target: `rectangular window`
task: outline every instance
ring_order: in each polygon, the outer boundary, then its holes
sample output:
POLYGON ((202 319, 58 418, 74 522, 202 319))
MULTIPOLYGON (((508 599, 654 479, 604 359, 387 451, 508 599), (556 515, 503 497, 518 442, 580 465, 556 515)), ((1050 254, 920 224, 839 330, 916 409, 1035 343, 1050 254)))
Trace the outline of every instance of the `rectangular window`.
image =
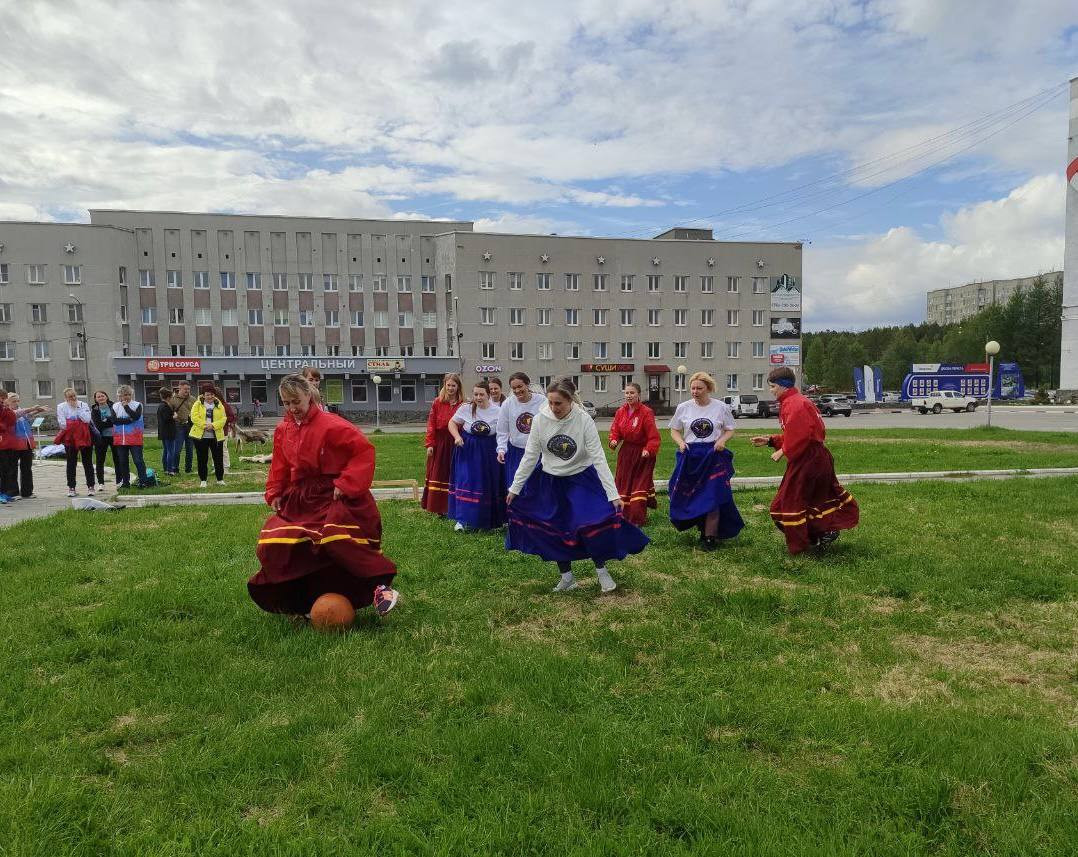
POLYGON ((401 401, 406 403, 410 402, 414 403, 416 400, 416 385, 415 381, 401 381, 400 388, 401 401))
POLYGON ((579 326, 579 309, 573 308, 569 308, 565 310, 565 322, 567 326, 579 326))
POLYGON ((353 274, 349 276, 349 291, 355 293, 361 293, 363 290, 363 278, 362 274, 353 274))
POLYGON ((647 275, 648 284, 647 289, 649 293, 657 293, 661 291, 661 275, 647 275))
POLYGON ((674 292, 678 292, 682 293, 687 292, 688 275, 676 275, 674 278, 674 292))
POLYGON ((661 310, 657 309, 648 309, 648 326, 661 326, 661 310))
POLYGON ((375 346, 375 357, 384 357, 389 356, 390 350, 388 346, 375 346))
POLYGON ((424 312, 422 315, 422 324, 424 329, 435 329, 438 325, 438 321, 437 312, 424 312))
POLYGON ((523 290, 524 274, 521 272, 508 272, 507 277, 508 288, 511 290, 523 290))
POLYGON ((685 392, 687 388, 686 381, 686 375, 682 373, 678 373, 674 375, 674 388, 675 392, 685 392))
POLYGON ((0 306, 0 323, 11 323, 13 319, 12 308, 12 304, 8 303, 2 303, 0 306))
POLYGON ((565 276, 565 291, 579 291, 580 275, 576 273, 567 273, 565 276))
POLYGON ((599 292, 603 292, 607 291, 608 281, 609 274, 593 274, 593 291, 599 292))
POLYGON ((565 342, 565 355, 567 360, 579 360, 580 358, 581 342, 565 342))
POLYGON ((525 308, 510 308, 509 313, 509 324, 512 326, 523 326, 525 323, 525 308))
POLYGON ((212 323, 212 312, 210 308, 194 308, 194 322, 196 326, 210 326, 212 323))
POLYGON ((364 346, 360 345, 351 345, 351 356, 355 357, 359 357, 364 356, 364 346))
POLYGON ((82 340, 74 340, 69 342, 69 355, 71 360, 81 360, 85 359, 84 344, 82 340))
MULTIPOLYGON (((14 341, 0 341, 0 360, 7 360, 14 361, 16 354, 15 355, 16 344, 14 341)), ((14 393, 14 388, 4 383, 4 389, 14 393)))
POLYGON ((154 288, 156 284, 155 281, 155 273, 153 269, 139 269, 139 288, 154 288))
POLYGON ((545 390, 550 384, 552 381, 552 376, 548 375, 540 375, 539 378, 539 384, 540 388, 545 390))
POLYGON ((327 273, 323 273, 323 292, 338 292, 339 288, 338 274, 327 273))
POLYGON ((42 362, 50 360, 50 345, 49 341, 40 340, 31 342, 31 349, 33 361, 42 362))
POLYGON ((308 292, 313 291, 313 273, 300 273, 298 276, 298 291, 308 292))
POLYGON ((593 326, 606 326, 608 317, 609 309, 593 309, 593 326))
POLYGON ((480 324, 490 326, 496 324, 496 308, 482 307, 480 309, 480 324))
POLYGON ((208 271, 193 271, 193 285, 195 289, 209 289, 209 282, 208 271))
POLYGON ((174 307, 169 309, 169 325, 184 325, 184 309, 181 307, 174 307))
POLYGON ((661 359, 661 342, 648 342, 648 359, 661 359))
POLYGON ((259 291, 262 289, 261 272, 246 272, 246 286, 247 290, 259 291))
POLYGON ((740 281, 741 277, 737 276, 727 276, 727 293, 738 293, 740 289, 740 281))
POLYGON ((301 345, 301 356, 314 356, 316 352, 315 345, 301 345))
POLYGON ((340 328, 339 310, 334 309, 325 311, 325 326, 328 328, 340 328))
POLYGON ((355 328, 360 328, 364 327, 364 314, 362 310, 357 311, 352 311, 350 318, 350 327, 355 328))
POLYGON ((388 291, 388 287, 387 276, 384 274, 374 274, 372 280, 372 291, 379 293, 384 293, 388 291))
POLYGON ((7 285, 9 282, 9 268, 8 263, 0 263, 0 285, 7 285))
POLYGON ((752 386, 754 390, 762 390, 764 387, 764 380, 765 376, 764 373, 754 373, 752 376, 752 386))
POLYGON ((82 304, 76 303, 74 304, 68 304, 67 307, 68 323, 83 323, 84 319, 83 312, 83 308, 82 304))
POLYGON ((153 306, 148 307, 143 307, 141 310, 141 324, 156 324, 157 320, 157 308, 153 306))
POLYGON ((424 357, 438 357, 438 350, 437 346, 431 345, 424 345, 424 357))
POLYGON ((178 270, 166 270, 166 287, 170 289, 177 289, 182 288, 182 283, 181 272, 178 270))
POLYGON ((683 308, 678 308, 673 310, 674 324, 676 326, 687 326, 687 309, 683 308))
POLYGON ((234 272, 221 271, 220 274, 220 288, 223 290, 230 290, 235 289, 235 276, 234 272))
POLYGON ((714 325, 714 309, 703 309, 701 312, 701 325, 706 327, 714 325))
POLYGON ((593 342, 593 357, 599 359, 606 359, 608 355, 607 350, 608 343, 604 342, 593 342))
POLYGON ((237 310, 233 308, 234 309, 225 309, 221 311, 221 319, 220 323, 222 327, 234 327, 238 325, 238 315, 237 310))
POLYGON ((683 359, 687 358, 688 342, 686 341, 674 342, 674 358, 683 359))
MULTIPOLYGON (((125 266, 120 266, 118 269, 118 284, 122 286, 127 285, 127 272, 125 266)), ((0 278, 0 282, 7 281, 0 278)), ((7 267, 5 266, 0 266, 1 267, 7 267)))
POLYGON ((35 388, 36 398, 41 399, 48 399, 53 398, 53 383, 51 379, 37 379, 35 383, 35 388))
POLYGON ((282 345, 277 345, 275 349, 275 354, 279 357, 290 356, 290 346, 286 344, 282 345))
POLYGON ((714 277, 710 275, 701 276, 701 292, 704 294, 710 294, 714 293, 714 277))
POLYGON ((623 389, 633 383, 634 383, 634 379, 632 375, 622 375, 620 379, 621 381, 621 388, 623 389))
POLYGON ((524 360, 525 347, 523 342, 514 342, 510 344, 510 360, 524 360))
POLYGON ((421 277, 421 289, 422 293, 435 293, 435 279, 433 276, 425 275, 421 277))
POLYGON ((398 328, 410 328, 414 327, 414 315, 412 311, 402 311, 398 313, 398 328))
MULTIPOLYGON (((81 285, 81 266, 75 265, 63 265, 64 285, 81 285)), ((174 272, 178 275, 179 272, 174 272)))
POLYGON ((482 342, 482 358, 485 360, 492 360, 496 359, 496 342, 482 342))
POLYGON ((553 342, 541 342, 537 344, 537 359, 542 360, 553 360, 553 342))
POLYGON ((197 346, 196 351, 197 355, 203 357, 208 357, 212 356, 212 345, 206 344, 201 344, 197 346))
POLYGON ((608 375, 594 375, 593 378, 594 392, 599 393, 607 393, 607 387, 608 375))
POLYGON ((620 346, 620 357, 626 359, 634 359, 634 342, 622 342, 620 346))
POLYGON ((740 342, 733 341, 735 342, 727 342, 727 358, 740 358, 740 342))
POLYGON ((42 324, 47 323, 47 304, 30 304, 30 310, 31 322, 37 324, 42 324))
POLYGON ((375 311, 374 316, 374 324, 375 328, 388 329, 389 325, 388 315, 388 311, 375 311))
POLYGON ((735 373, 731 373, 726 376, 726 387, 728 391, 738 391, 738 375, 735 373))
POLYGON ((635 310, 631 309, 623 308, 620 311, 620 320, 621 326, 633 326, 635 318, 635 310))
POLYGON ((223 346, 222 352, 223 356, 228 357, 234 357, 238 356, 238 346, 233 344, 223 346))
POLYGON ((624 293, 633 291, 634 275, 628 274, 621 276, 620 285, 620 291, 624 293))
POLYGON ((739 326, 739 310, 727 310, 727 322, 728 326, 739 326))
POLYGON ((482 290, 493 290, 495 287, 495 282, 496 274, 492 271, 478 271, 479 287, 482 290))
POLYGON ((701 343, 701 351, 700 355, 701 359, 712 359, 714 355, 713 352, 713 347, 714 343, 711 341, 705 341, 701 343))
POLYGON ((536 322, 538 326, 551 326, 551 308, 541 308, 536 310, 536 322))
POLYGON ((765 343, 761 341, 756 341, 752 343, 752 354, 753 358, 761 358, 765 357, 765 343))
POLYGON ((288 291, 288 283, 287 274, 283 273, 271 273, 272 283, 272 289, 275 291, 288 291))
MULTIPOLYGON (((368 390, 366 381, 353 381, 351 385, 351 398, 354 403, 366 403, 368 400, 368 390)), ((362 356, 362 350, 359 355, 353 354, 353 356, 362 356)))
POLYGON ((396 287, 398 293, 411 293, 411 276, 399 275, 396 279, 396 287))
POLYGON ((546 291, 551 290, 551 274, 547 273, 538 273, 536 276, 537 286, 537 290, 546 291))
POLYGON ((182 344, 173 344, 171 347, 171 355, 175 357, 179 357, 186 356, 186 346, 182 344))
POLYGON ((248 308, 248 326, 263 326, 263 310, 260 308, 248 308))
POLYGON ((766 294, 768 291, 768 287, 769 277, 760 277, 754 276, 752 279, 753 294, 766 294))
MULTIPOLYGON (((392 384, 384 383, 377 386, 377 391, 378 401, 382 403, 387 403, 392 401, 392 384)), ((385 357, 389 355, 381 355, 385 357)))
POLYGON ((289 327, 289 314, 288 309, 274 309, 274 327, 289 327))
POLYGON ((764 326, 765 311, 754 309, 752 312, 752 326, 764 326))

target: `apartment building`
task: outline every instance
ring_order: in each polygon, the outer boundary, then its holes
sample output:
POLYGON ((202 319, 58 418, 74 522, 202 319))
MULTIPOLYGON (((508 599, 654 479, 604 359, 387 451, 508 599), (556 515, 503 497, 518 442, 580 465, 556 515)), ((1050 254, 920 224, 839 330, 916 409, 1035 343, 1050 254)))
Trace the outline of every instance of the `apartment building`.
POLYGON ((1036 279, 1042 278, 1048 283, 1062 277, 1062 272, 1056 272, 1019 278, 971 282, 960 286, 935 290, 927 292, 927 322, 939 324, 951 324, 961 322, 993 304, 1005 304, 1015 292, 1031 286, 1036 279))

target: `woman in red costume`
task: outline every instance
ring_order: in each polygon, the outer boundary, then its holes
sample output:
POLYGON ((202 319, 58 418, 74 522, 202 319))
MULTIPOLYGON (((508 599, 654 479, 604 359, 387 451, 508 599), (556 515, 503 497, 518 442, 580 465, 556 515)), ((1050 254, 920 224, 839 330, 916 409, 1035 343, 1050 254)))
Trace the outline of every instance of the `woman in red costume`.
POLYGON ((444 375, 442 387, 429 412, 425 442, 427 459, 426 476, 421 504, 427 511, 443 516, 448 513, 449 488, 454 440, 448 429, 448 424, 462 402, 462 384, 460 376, 454 373, 444 375))
POLYGON ((275 511, 260 531, 257 550, 262 569, 247 582, 250 596, 264 611, 306 615, 317 598, 328 593, 342 593, 356 609, 373 605, 382 616, 395 606, 399 595, 391 586, 397 568, 381 551, 381 516, 370 491, 375 465, 375 449, 358 428, 342 418, 323 410, 310 383, 300 375, 289 375, 280 383, 280 396, 286 411, 275 431, 272 461, 264 498, 275 511))
POLYGON ((647 510, 657 508, 653 474, 661 441, 653 411, 641 402, 641 386, 631 382, 624 388, 625 404, 615 412, 609 435, 609 444, 612 449, 619 449, 615 477, 617 489, 624 504, 623 514, 626 519, 637 526, 643 526, 647 519, 647 510))
POLYGON ((796 389, 794 372, 786 366, 771 370, 768 377, 769 390, 779 403, 781 435, 752 437, 754 446, 769 446, 776 449, 771 458, 778 462, 784 455, 789 463, 771 507, 771 517, 785 537, 790 555, 801 553, 811 545, 824 547, 837 540, 840 530, 854 528, 859 522, 859 508, 854 497, 837 482, 832 455, 824 445, 825 427, 816 406, 796 389))

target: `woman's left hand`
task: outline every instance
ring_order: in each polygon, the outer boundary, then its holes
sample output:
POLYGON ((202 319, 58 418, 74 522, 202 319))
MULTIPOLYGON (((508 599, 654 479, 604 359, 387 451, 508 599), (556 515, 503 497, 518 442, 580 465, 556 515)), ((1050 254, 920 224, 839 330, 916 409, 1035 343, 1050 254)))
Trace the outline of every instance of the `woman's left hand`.
POLYGON ((726 441, 720 438, 715 442, 714 447, 715 451, 721 452, 725 450, 726 446, 726 441))
POLYGON ((640 457, 645 459, 650 457, 650 453, 647 450, 643 450, 640 457))
POLYGON ((620 511, 624 510, 624 501, 619 497, 610 501, 615 510, 620 511))

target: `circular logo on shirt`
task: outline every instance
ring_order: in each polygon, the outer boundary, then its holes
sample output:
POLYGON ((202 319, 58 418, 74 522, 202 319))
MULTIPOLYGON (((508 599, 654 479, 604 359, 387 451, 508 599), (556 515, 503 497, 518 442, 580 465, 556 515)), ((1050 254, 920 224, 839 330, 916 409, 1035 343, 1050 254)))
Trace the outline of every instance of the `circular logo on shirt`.
POLYGON ((576 441, 567 435, 563 434, 557 434, 550 438, 547 444, 547 451, 559 458, 566 461, 572 458, 577 451, 578 447, 576 441))
POLYGON ((702 439, 711 435, 714 430, 714 424, 710 419, 704 418, 699 418, 690 423, 690 430, 696 437, 702 439))
POLYGON ((491 431, 490 425, 486 422, 482 420, 477 420, 472 423, 471 429, 471 433, 475 435, 482 436, 490 435, 491 431))
POLYGON ((533 414, 526 412, 519 414, 516 419, 515 424, 517 431, 521 434, 529 434, 533 420, 533 414))

